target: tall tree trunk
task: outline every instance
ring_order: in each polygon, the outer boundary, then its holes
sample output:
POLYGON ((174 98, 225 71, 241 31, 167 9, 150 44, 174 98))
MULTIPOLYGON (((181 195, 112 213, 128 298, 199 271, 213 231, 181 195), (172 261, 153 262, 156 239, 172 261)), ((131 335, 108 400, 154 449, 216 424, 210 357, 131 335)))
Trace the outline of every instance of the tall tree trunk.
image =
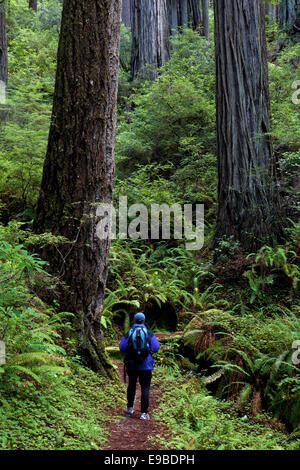
POLYGON ((125 26, 129 28, 130 26, 131 28, 131 1, 133 0, 123 0, 122 5, 122 21, 125 26))
POLYGON ((300 31, 300 0, 297 0, 296 3, 296 19, 294 27, 294 30, 299 33, 300 31))
POLYGON ((29 8, 34 9, 32 10, 37 11, 37 0, 29 0, 29 8))
POLYGON ((179 22, 179 17, 178 19, 179 11, 179 1, 177 0, 169 0, 169 21, 171 32, 172 35, 176 35, 178 30, 179 22))
POLYGON ((210 37, 209 24, 209 0, 202 0, 202 4, 203 20, 203 29, 204 35, 209 42, 210 37))
POLYGON ((198 29, 201 24, 202 24, 202 19, 200 5, 200 0, 188 0, 189 2, 189 8, 191 17, 191 21, 193 26, 193 29, 198 29))
POLYGON ((132 0, 132 59, 131 63, 132 67, 132 77, 135 78, 143 69, 146 65, 150 65, 152 76, 157 76, 157 69, 166 63, 169 58, 169 37, 166 0, 132 0))
POLYGON ((202 23, 201 14, 200 4, 200 0, 167 0, 168 13, 169 23, 169 27, 173 35, 177 34, 179 26, 180 27, 191 25, 195 29, 199 29, 202 23))
POLYGON ((69 288, 61 297, 61 307, 76 314, 75 329, 78 333, 78 350, 91 368, 114 377, 115 373, 105 354, 100 325, 102 308, 108 268, 109 237, 104 240, 99 239, 96 234, 97 220, 97 207, 102 204, 112 202, 114 164, 113 159, 116 123, 116 109, 118 78, 120 27, 121 19, 121 0, 64 0, 59 46, 52 119, 40 193, 34 223, 34 230, 39 233, 50 232, 67 238, 71 242, 59 250, 47 248, 43 254, 49 262, 52 273, 59 273, 69 288))
POLYGON ((279 5, 272 5, 273 7, 273 12, 272 12, 274 20, 278 20, 279 14, 279 5))
POLYGON ((264 10, 262 0, 215 0, 215 31, 217 90, 216 94, 217 108, 217 129, 219 182, 218 195, 219 204, 216 239, 226 236, 233 236, 234 240, 239 240, 245 249, 256 249, 268 236, 271 241, 281 234, 281 212, 278 193, 276 189, 276 164, 270 135, 269 104, 264 10))
POLYGON ((7 116, 7 111, 3 105, 5 105, 6 97, 6 88, 8 81, 8 60, 7 47, 6 24, 5 5, 5 1, 3 0, 0 3, 0 121, 5 121, 7 116))
POLYGON ((186 26, 188 26, 188 0, 181 0, 179 4, 179 24, 181 27, 186 26))
POLYGON ((279 6, 277 5, 275 5, 270 2, 266 6, 266 10, 268 22, 269 23, 273 22, 278 20, 279 12, 279 6))
POLYGON ((5 0, 0 0, 0 82, 6 86, 8 81, 8 61, 7 46, 6 23, 5 4, 5 0))
POLYGON ((296 16, 297 0, 282 0, 279 6, 279 13, 280 25, 282 29, 292 29, 294 25, 296 22, 296 16))

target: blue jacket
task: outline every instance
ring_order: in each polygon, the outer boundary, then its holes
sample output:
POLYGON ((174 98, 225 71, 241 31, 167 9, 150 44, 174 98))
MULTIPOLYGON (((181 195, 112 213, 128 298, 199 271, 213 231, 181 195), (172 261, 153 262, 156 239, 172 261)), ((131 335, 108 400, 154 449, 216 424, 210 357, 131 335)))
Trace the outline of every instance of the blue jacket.
MULTIPOLYGON (((142 364, 138 364, 133 360, 129 360, 126 363, 127 369, 128 371, 145 370, 153 370, 154 367, 152 354, 150 352, 142 364)), ((160 349, 160 345, 156 337, 149 331, 148 338, 149 344, 151 352, 154 353, 160 349)), ((128 334, 123 337, 119 345, 120 352, 125 352, 128 344, 128 334)), ((144 324, 135 324, 131 327, 141 327, 148 329, 144 324)))

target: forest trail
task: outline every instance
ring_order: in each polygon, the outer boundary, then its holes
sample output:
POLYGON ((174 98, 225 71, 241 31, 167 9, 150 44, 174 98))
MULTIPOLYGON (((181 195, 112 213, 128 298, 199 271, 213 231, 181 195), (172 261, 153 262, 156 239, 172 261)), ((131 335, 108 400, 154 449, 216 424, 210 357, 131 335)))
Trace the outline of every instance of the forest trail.
MULTIPOLYGON (((141 392, 139 384, 137 385, 134 412, 132 416, 128 416, 125 411, 126 407, 126 392, 124 392, 124 405, 115 410, 114 414, 108 427, 109 436, 108 441, 102 450, 159 450, 165 448, 154 442, 151 438, 160 435, 166 436, 170 435, 172 431, 158 421, 154 419, 153 412, 157 406, 163 392, 159 384, 152 384, 150 391, 150 401, 149 410, 150 420, 146 421, 140 420, 141 398, 141 392)), ((123 362, 117 361, 113 362, 118 368, 120 379, 124 384, 123 362)), ((157 339, 178 335, 178 332, 171 334, 161 333, 156 335, 157 339)), ((155 375, 155 368, 152 374, 155 375)), ((162 349, 165 346, 161 344, 162 349)))

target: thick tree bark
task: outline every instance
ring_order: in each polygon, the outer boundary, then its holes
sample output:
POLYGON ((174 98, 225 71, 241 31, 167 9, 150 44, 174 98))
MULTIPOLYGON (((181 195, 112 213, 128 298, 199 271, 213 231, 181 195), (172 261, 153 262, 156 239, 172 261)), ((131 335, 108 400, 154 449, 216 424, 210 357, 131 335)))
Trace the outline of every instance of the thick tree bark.
POLYGON ((37 11, 37 0, 29 0, 29 8, 34 9, 32 10, 37 11))
POLYGON ((2 82, 2 86, 7 85, 8 79, 8 61, 7 46, 6 25, 5 4, 5 0, 0 0, 0 81, 2 82))
POLYGON ((157 76, 157 69, 166 63, 169 58, 169 37, 166 0, 132 0, 132 59, 131 63, 132 75, 134 79, 143 69, 146 65, 150 66, 152 76, 157 76))
POLYGON ((292 29, 294 25, 296 22, 297 0, 282 0, 282 1, 279 6, 279 13, 280 25, 282 29, 292 29))
POLYGON ((184 26, 188 26, 189 19, 188 18, 188 0, 181 0, 179 4, 179 25, 183 27, 184 26))
POLYGON ((191 19, 192 25, 195 30, 199 28, 199 27, 202 23, 202 19, 200 5, 200 0, 188 0, 191 19))
POLYGON ((202 0, 202 7, 203 25, 203 31, 204 35, 209 42, 210 37, 209 22, 209 0, 202 0))
POLYGON ((169 0, 169 23, 172 36, 173 35, 177 34, 178 28, 180 24, 178 16, 179 16, 179 0, 169 0))
POLYGON ((130 26, 131 28, 131 1, 133 0, 123 0, 122 5, 122 21, 125 26, 129 28, 130 26))
POLYGON ((169 23, 169 27, 172 35, 176 35, 180 27, 186 26, 190 26, 194 29, 199 29, 202 34, 202 19, 200 5, 200 0, 167 0, 168 13, 169 23))
POLYGON ((50 263, 51 272, 59 274, 69 288, 61 297, 61 307, 76 314, 75 329, 78 334, 78 349, 88 365, 95 370, 113 377, 116 373, 105 355, 100 327, 101 314, 107 275, 110 241, 108 237, 103 241, 98 238, 96 232, 97 222, 97 207, 103 203, 112 203, 114 164, 113 159, 116 123, 116 109, 118 78, 120 23, 121 19, 121 0, 64 0, 61 29, 58 51, 58 60, 52 119, 41 187, 34 224, 35 231, 39 233, 48 232, 66 237, 71 242, 58 250, 47 248, 43 254, 50 263))
POLYGON ((216 239, 226 236, 231 236, 242 243, 243 248, 256 249, 268 236, 271 241, 281 234, 281 212, 278 193, 276 189, 276 166, 270 133, 268 82, 264 14, 264 9, 262 0, 215 0, 215 35, 217 86, 216 96, 217 106, 217 130, 219 182, 218 195, 219 203, 216 239))

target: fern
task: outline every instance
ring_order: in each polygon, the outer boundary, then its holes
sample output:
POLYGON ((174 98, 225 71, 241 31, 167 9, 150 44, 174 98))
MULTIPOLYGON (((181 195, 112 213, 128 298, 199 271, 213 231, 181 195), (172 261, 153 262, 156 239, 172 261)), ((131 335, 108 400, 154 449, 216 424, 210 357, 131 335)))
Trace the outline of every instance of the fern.
POLYGON ((289 249, 289 247, 278 247, 274 248, 267 246, 263 246, 257 254, 252 253, 247 256, 247 260, 254 257, 255 261, 252 265, 251 269, 245 272, 244 275, 249 281, 249 285, 252 290, 251 303, 253 303, 256 298, 263 295, 267 285, 272 285, 279 273, 283 273, 285 275, 291 286, 291 294, 297 290, 300 277, 300 268, 295 264, 288 261, 297 259, 297 255, 295 251, 289 249))

